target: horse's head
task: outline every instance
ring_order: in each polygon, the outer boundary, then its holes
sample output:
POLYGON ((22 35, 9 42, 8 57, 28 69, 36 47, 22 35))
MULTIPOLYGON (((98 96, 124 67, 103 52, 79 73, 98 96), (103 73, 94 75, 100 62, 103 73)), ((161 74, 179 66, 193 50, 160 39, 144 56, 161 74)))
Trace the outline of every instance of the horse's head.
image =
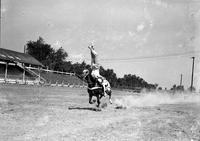
POLYGON ((88 69, 84 69, 83 72, 83 77, 85 77, 89 74, 89 70, 88 69))
POLYGON ((84 70, 83 71, 83 76, 84 78, 87 82, 89 87, 94 87, 96 82, 95 83, 95 79, 91 76, 91 72, 87 69, 86 69, 84 70))

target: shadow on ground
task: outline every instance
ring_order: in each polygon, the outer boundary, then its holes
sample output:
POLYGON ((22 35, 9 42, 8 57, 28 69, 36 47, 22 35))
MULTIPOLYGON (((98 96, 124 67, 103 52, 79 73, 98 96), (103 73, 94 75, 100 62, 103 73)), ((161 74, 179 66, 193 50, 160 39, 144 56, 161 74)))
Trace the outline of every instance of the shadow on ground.
POLYGON ((101 109, 100 108, 92 107, 83 107, 75 106, 77 107, 72 106, 67 108, 70 110, 84 110, 97 111, 101 111, 101 109))

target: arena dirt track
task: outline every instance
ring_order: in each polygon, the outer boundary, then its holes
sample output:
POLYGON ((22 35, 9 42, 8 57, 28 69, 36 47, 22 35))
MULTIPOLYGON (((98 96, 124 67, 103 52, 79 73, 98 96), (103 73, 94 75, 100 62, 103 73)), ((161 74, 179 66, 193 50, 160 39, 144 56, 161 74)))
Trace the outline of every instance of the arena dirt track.
MULTIPOLYGON (((200 103, 197 101, 193 102, 189 101, 182 102, 174 101, 172 103, 164 102, 152 105, 144 104, 148 102, 143 100, 144 105, 135 105, 128 101, 129 105, 124 104, 123 98, 134 99, 142 99, 142 97, 132 93, 117 91, 113 91, 113 98, 114 104, 110 105, 107 98, 102 98, 102 103, 103 107, 101 111, 95 109, 95 105, 88 104, 88 96, 85 88, 62 88, 52 87, 12 86, 0 85, 0 140, 5 141, 17 141, 30 140, 59 141, 63 140, 70 141, 109 141, 130 141, 139 140, 173 141, 177 140, 184 141, 200 141, 200 103), (121 103, 121 105, 115 105, 121 103)), ((133 101, 134 104, 137 101, 133 101)))

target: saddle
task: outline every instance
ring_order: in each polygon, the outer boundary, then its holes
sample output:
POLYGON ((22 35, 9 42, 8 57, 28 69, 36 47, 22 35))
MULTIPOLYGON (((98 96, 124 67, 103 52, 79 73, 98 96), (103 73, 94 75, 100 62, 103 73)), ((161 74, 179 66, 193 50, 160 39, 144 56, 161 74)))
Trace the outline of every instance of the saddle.
POLYGON ((87 76, 88 79, 91 84, 93 84, 93 88, 89 88, 92 90, 92 89, 101 88, 99 87, 104 88, 103 84, 104 80, 107 80, 103 77, 96 77, 98 78, 92 77, 91 72, 89 72, 87 76))

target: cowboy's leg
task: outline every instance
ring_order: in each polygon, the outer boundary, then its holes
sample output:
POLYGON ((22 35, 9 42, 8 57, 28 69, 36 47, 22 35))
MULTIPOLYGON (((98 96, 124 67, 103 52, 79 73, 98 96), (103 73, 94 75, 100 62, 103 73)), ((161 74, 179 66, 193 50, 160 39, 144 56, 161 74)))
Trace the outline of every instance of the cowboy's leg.
MULTIPOLYGON (((100 69, 93 69, 91 73, 92 77, 96 79, 97 79, 98 82, 102 85, 105 79, 104 77, 100 75, 99 70, 100 69)), ((107 84, 107 83, 106 82, 106 84, 107 84)))
POLYGON ((94 69, 91 74, 93 78, 94 76, 95 80, 96 78, 98 82, 103 88, 103 92, 105 93, 103 93, 105 97, 106 93, 105 90, 105 85, 107 84, 104 83, 104 79, 99 73, 99 69, 94 69))
POLYGON ((91 73, 92 77, 93 77, 97 79, 102 76, 99 74, 99 69, 93 69, 91 73))
POLYGON ((96 51, 94 50, 93 46, 89 46, 88 48, 90 49, 91 55, 91 66, 93 66, 93 64, 98 64, 98 55, 96 51))
POLYGON ((96 79, 96 82, 103 87, 104 95, 105 97, 106 93, 105 92, 106 90, 105 85, 106 87, 107 83, 105 83, 105 78, 99 74, 99 69, 93 69, 91 73, 91 76, 96 79))

